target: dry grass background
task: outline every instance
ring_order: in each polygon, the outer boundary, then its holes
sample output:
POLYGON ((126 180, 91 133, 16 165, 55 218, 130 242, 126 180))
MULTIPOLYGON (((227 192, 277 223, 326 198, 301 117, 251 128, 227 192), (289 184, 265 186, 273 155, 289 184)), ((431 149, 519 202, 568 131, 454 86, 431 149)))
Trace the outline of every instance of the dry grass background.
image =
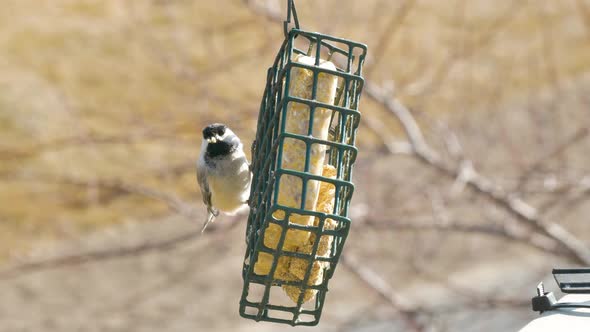
MULTIPOLYGON (((120 230, 115 224, 155 227, 169 219, 170 211, 164 203, 104 183, 125 182, 173 193, 201 207, 193 167, 200 143, 200 129, 209 122, 227 122, 248 144, 254 135, 259 102, 263 90, 265 74, 282 39, 282 26, 254 12, 243 0, 200 1, 163 0, 143 1, 5 0, 0 15, 0 200, 0 262, 12 262, 63 249, 63 243, 76 242, 109 229, 120 230)), ((297 5, 302 27, 364 42, 370 46, 365 75, 369 80, 391 90, 412 109, 437 147, 445 144, 439 139, 447 126, 454 130, 479 171, 506 185, 555 145, 590 125, 590 4, 587 0, 551 1, 400 1, 298 0, 297 5)), ((389 138, 403 137, 396 119, 373 100, 364 97, 361 107, 365 121, 359 132, 361 155, 355 175, 358 186, 354 199, 356 215, 384 220, 430 213, 439 189, 452 187, 452 181, 441 181, 436 173, 417 169, 415 162, 399 156, 384 156, 380 140, 366 123, 379 123, 389 138)), ((511 247, 492 239, 451 234, 442 241, 438 233, 392 232, 354 228, 348 246, 361 257, 377 257, 382 262, 411 260, 448 269, 463 268, 483 259, 498 260, 519 253, 538 263, 522 245, 511 247), (439 240, 416 249, 407 245, 424 241, 424 236, 439 240)), ((547 202, 547 193, 537 193, 549 174, 558 174, 556 182, 582 178, 590 172, 587 155, 589 143, 588 139, 550 162, 529 189, 534 203, 547 202)), ((442 193, 444 203, 461 219, 509 218, 496 211, 488 213, 483 200, 470 197, 452 200, 442 193)), ((582 219, 589 204, 582 202, 582 207, 562 218, 559 211, 551 213, 577 234, 590 235, 590 230, 582 219)), ((376 264, 401 280, 412 280, 416 270, 404 264, 376 264)), ((254 2, 284 8, 283 0, 254 2)), ((404 292, 420 294, 419 290, 410 287, 404 292)), ((241 231, 235 233, 232 238, 240 241, 241 231)), ((239 256, 243 247, 230 250, 239 256)))

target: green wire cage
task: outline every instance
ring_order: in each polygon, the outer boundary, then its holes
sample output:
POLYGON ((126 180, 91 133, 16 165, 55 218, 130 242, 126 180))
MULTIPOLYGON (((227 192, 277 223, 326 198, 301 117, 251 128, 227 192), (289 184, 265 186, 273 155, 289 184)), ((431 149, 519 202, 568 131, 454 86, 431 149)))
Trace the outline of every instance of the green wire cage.
POLYGON ((285 39, 268 74, 257 125, 256 141, 252 148, 252 168, 253 176, 249 203, 251 208, 247 225, 246 237, 247 249, 243 269, 244 286, 240 302, 240 316, 251 319, 298 325, 315 325, 319 322, 329 281, 334 272, 350 227, 348 211, 354 188, 351 178, 356 155, 355 138, 360 119, 359 102, 364 81, 361 75, 367 47, 363 44, 319 33, 305 31, 300 29, 293 1, 289 0, 287 19, 285 23, 285 39), (300 121, 301 130, 293 130, 292 122, 300 121), (291 17, 294 17, 294 28, 288 29, 291 17), (309 92, 298 93, 302 89, 309 92))

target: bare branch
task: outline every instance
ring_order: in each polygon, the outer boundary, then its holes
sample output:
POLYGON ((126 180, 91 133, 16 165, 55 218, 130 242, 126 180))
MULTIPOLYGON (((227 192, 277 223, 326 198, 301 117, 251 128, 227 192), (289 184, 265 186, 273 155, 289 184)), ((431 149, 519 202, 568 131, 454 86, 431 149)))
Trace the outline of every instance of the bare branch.
POLYGON ((528 232, 524 229, 504 224, 478 224, 462 221, 448 220, 444 222, 439 222, 428 219, 416 219, 400 221, 368 219, 365 219, 362 224, 372 229, 381 230, 416 231, 425 230, 434 230, 444 232, 474 234, 496 237, 518 243, 522 245, 529 246, 541 251, 554 255, 563 255, 563 249, 553 241, 544 236, 540 236, 532 232, 528 232))
POLYGON ((432 95, 443 86, 443 84, 452 72, 456 64, 471 57, 483 48, 491 43, 497 35, 501 33, 503 27, 513 20, 516 16, 525 6, 528 1, 524 0, 515 2, 492 22, 488 28, 476 39, 474 43, 467 48, 462 47, 460 50, 452 52, 443 60, 441 64, 437 66, 435 73, 428 79, 413 84, 412 95, 422 97, 426 95, 432 95))
MULTIPOLYGON (((61 256, 39 261, 26 263, 5 271, 0 271, 0 279, 13 278, 24 274, 42 270, 102 261, 140 255, 158 251, 159 252, 173 250, 179 245, 186 242, 196 240, 202 234, 196 226, 194 231, 177 235, 167 239, 155 241, 148 241, 127 247, 113 248, 88 252, 79 254, 61 256)), ((96 181, 92 182, 66 178, 54 179, 54 181, 80 186, 89 186, 94 185, 105 188, 120 190, 125 192, 139 195, 165 203, 172 211, 194 222, 200 214, 196 213, 193 205, 186 202, 175 195, 143 186, 135 185, 116 180, 106 181, 96 181)), ((213 233, 217 231, 225 231, 225 228, 220 228, 216 225, 212 225, 211 230, 206 233, 213 233)))
MULTIPOLYGON (((174 287, 188 283, 192 281, 196 271, 203 267, 198 264, 184 264, 179 271, 170 271, 164 275, 162 279, 144 288, 138 290, 125 297, 122 297, 117 305, 106 308, 101 312, 96 314, 102 318, 105 316, 120 314, 122 312, 131 311, 135 309, 143 303, 156 296, 168 292, 174 287)), ((222 241, 227 235, 228 231, 236 227, 239 223, 234 223, 222 231, 216 231, 208 235, 214 238, 208 243, 215 243, 215 254, 221 258, 230 247, 228 241, 222 241)), ((174 255, 188 254, 188 261, 192 261, 198 254, 210 252, 207 250, 200 250, 200 248, 191 248, 190 252, 179 253, 174 255)))
MULTIPOLYGON (((445 288, 465 299, 467 305, 471 308, 478 308, 482 309, 487 308, 509 308, 526 306, 530 305, 530 300, 519 297, 515 298, 507 297, 500 297, 496 295, 491 296, 485 293, 480 289, 458 284, 445 274, 445 275, 431 271, 425 264, 414 264, 417 262, 413 262, 412 267, 416 270, 416 274, 420 277, 436 283, 444 285, 445 288)), ((440 310, 444 312, 448 310, 440 310)))
POLYGON ((179 141, 178 137, 166 134, 156 133, 151 130, 147 130, 137 133, 126 133, 125 135, 109 136, 99 136, 91 134, 83 134, 70 137, 64 138, 49 142, 36 144, 31 146, 21 147, 17 149, 0 148, 0 154, 1 158, 12 159, 27 158, 32 157, 41 152, 50 149, 55 150, 74 146, 87 145, 127 144, 144 143, 153 140, 170 140, 179 141))
POLYGON ((193 219, 198 216, 195 212, 195 208, 193 204, 187 203, 175 195, 170 193, 140 185, 133 184, 117 179, 111 179, 107 180, 101 179, 85 180, 62 176, 52 176, 44 174, 38 174, 25 177, 20 177, 19 180, 26 180, 49 183, 55 183, 80 187, 99 188, 113 191, 119 193, 135 194, 156 200, 166 204, 171 210, 189 219, 193 219))
POLYGON ((187 241, 198 238, 200 232, 198 229, 192 232, 183 234, 161 241, 149 242, 141 243, 137 245, 112 249, 99 250, 80 254, 62 256, 34 262, 25 263, 14 268, 0 272, 0 279, 7 279, 42 270, 53 269, 68 266, 81 265, 87 263, 121 258, 138 255, 155 251, 166 251, 174 249, 178 245, 187 241))
POLYGON ((581 141, 587 138, 590 133, 590 130, 587 128, 581 128, 563 142, 559 144, 553 149, 533 162, 522 175, 516 188, 517 191, 520 191, 532 175, 540 170, 546 162, 555 157, 564 153, 568 149, 572 147, 581 141))
MULTIPOLYGON (((568 258, 576 263, 586 265, 590 264, 590 253, 585 244, 558 224, 547 220, 540 216, 537 209, 515 195, 508 193, 488 179, 471 169, 469 178, 464 179, 467 186, 490 200, 497 206, 508 212, 520 222, 530 226, 535 230, 557 242, 566 250, 568 258)), ((417 159, 426 165, 453 179, 459 178, 462 174, 461 168, 455 167, 446 163, 426 142, 418 125, 409 110, 395 98, 383 93, 381 89, 368 80, 365 85, 365 92, 370 98, 379 103, 394 116, 398 119, 405 131, 417 159)))
POLYGON ((395 140, 389 133, 390 132, 383 123, 375 118, 371 117, 365 117, 362 122, 367 128, 371 130, 378 139, 380 139, 384 147, 388 153, 393 154, 403 154, 407 155, 412 153, 412 146, 408 142, 395 140), (384 137, 387 135, 389 137, 384 137))
POLYGON ((257 1, 253 0, 244 0, 245 4, 254 12, 265 17, 271 21, 283 21, 286 17, 286 12, 285 14, 275 8, 271 8, 270 6, 260 5, 257 1))
POLYGON ((394 10, 386 27, 375 44, 377 46, 370 56, 370 61, 367 61, 366 65, 365 76, 371 77, 374 71, 378 66, 379 62, 384 56, 390 43, 393 39, 395 35, 405 21, 405 20, 415 5, 415 0, 405 0, 400 7, 394 10))
POLYGON ((584 1, 585 0, 576 0, 577 11, 586 28, 587 34, 588 39, 590 39, 590 6, 587 5, 584 1))
POLYGON ((419 312, 415 309, 408 307, 406 303, 397 295, 392 287, 374 271, 368 267, 363 265, 355 259, 351 258, 347 255, 342 255, 340 259, 342 265, 352 272, 368 287, 378 294, 380 298, 381 298, 390 304, 393 309, 400 315, 410 330, 417 332, 424 331, 425 327, 418 321, 417 317, 419 312))
MULTIPOLYGON (((146 241, 130 246, 92 251, 79 254, 67 255, 26 263, 17 266, 0 272, 0 279, 9 279, 21 276, 25 274, 37 272, 38 271, 87 264, 135 256, 139 256, 155 252, 165 252, 173 250, 182 244, 191 241, 195 241, 201 238, 201 234, 200 227, 197 227, 192 231, 173 236, 167 239, 152 241, 146 241)), ((223 234, 240 224, 234 222, 222 227, 217 224, 210 225, 206 234, 223 234)))

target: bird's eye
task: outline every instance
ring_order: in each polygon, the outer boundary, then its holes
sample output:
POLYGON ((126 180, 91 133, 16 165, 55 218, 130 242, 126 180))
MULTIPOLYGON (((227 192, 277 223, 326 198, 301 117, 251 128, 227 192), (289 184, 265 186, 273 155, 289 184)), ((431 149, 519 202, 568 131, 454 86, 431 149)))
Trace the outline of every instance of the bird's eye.
POLYGON ((204 140, 205 139, 206 139, 212 136, 212 133, 210 129, 208 128, 204 128, 203 132, 202 132, 204 140))
POLYGON ((225 133, 225 129, 227 128, 223 127, 219 127, 218 131, 218 135, 221 136, 223 136, 225 133))

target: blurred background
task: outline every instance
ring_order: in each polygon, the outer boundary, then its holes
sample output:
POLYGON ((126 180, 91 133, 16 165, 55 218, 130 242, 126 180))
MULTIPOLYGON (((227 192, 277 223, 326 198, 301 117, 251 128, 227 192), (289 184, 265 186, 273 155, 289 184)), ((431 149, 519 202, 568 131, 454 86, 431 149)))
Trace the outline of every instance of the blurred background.
MULTIPOLYGON (((227 123, 250 147, 267 72, 282 41, 286 2, 281 0, 155 0, 133 1, 105 0, 3 0, 0 15, 0 324, 0 331, 282 331, 293 327, 245 320, 238 316, 246 216, 221 216, 202 238, 197 235, 205 216, 193 166, 201 144, 201 128, 211 122, 227 123)), ((550 268, 590 265, 590 136, 590 1, 382 0, 295 0, 302 28, 363 42, 370 47, 365 67, 366 89, 361 101, 362 122, 358 133, 359 156, 354 173, 356 188, 351 207, 352 228, 341 261, 332 280, 318 331, 514 331, 536 317, 529 307, 537 282, 550 279, 550 268)))

